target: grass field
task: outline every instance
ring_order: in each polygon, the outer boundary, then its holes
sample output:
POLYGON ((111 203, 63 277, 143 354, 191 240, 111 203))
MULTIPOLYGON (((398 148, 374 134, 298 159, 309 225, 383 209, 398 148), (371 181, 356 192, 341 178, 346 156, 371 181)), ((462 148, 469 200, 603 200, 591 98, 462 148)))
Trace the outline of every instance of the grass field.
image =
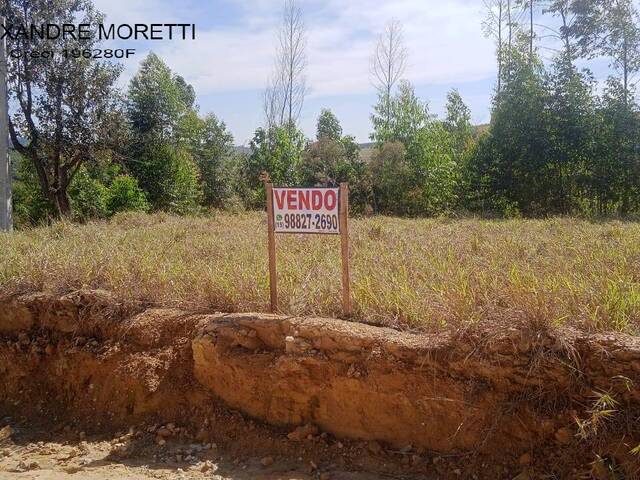
MULTIPOLYGON (((640 333, 640 223, 614 221, 599 223, 570 219, 484 221, 480 220, 397 219, 381 217, 351 220, 352 272, 355 319, 375 323, 432 330, 490 324, 576 325, 590 330, 640 333)), ((265 311, 268 300, 266 244, 266 220, 263 212, 236 215, 222 214, 204 218, 179 218, 161 214, 153 215, 128 214, 115 217, 112 221, 80 225, 64 223, 0 236, 0 294, 35 290, 64 292, 85 286, 110 290, 123 300, 135 300, 150 304, 223 311, 265 311)), ((340 285, 339 238, 326 236, 284 236, 277 236, 280 304, 284 313, 340 316, 340 285)))

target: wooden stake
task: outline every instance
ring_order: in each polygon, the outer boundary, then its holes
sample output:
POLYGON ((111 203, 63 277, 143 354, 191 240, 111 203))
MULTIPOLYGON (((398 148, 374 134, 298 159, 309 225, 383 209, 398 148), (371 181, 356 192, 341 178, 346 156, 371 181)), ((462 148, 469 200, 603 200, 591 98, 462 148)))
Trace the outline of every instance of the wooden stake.
POLYGON ((276 313, 278 310, 277 285, 276 254, 274 217, 273 208, 273 196, 272 191, 273 185, 269 182, 265 182, 268 226, 268 245, 269 267, 270 302, 270 309, 272 313, 276 313))
POLYGON ((339 191, 339 200, 340 204, 339 209, 340 230, 341 244, 342 270, 342 295, 343 313, 345 317, 350 317, 352 313, 350 286, 349 242, 348 222, 349 202, 348 198, 349 192, 348 183, 341 183, 339 191))

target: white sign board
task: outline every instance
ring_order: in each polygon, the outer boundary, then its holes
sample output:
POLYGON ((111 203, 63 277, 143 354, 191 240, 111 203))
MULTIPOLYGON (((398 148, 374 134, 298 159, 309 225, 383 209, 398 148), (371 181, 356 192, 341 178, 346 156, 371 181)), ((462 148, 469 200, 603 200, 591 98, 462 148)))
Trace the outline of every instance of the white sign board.
POLYGON ((303 233, 340 234, 339 209, 339 188, 276 188, 272 189, 273 195, 273 205, 274 225, 276 233, 303 233))

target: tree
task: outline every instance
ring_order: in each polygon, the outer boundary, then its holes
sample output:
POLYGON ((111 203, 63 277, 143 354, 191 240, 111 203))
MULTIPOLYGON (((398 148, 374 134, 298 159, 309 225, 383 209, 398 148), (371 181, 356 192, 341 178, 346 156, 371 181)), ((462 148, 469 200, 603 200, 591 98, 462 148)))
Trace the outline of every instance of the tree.
POLYGON ((305 186, 336 186, 343 182, 348 182, 350 187, 350 206, 354 211, 363 212, 368 202, 370 195, 370 183, 366 164, 360 157, 359 147, 352 136, 342 136, 342 128, 338 120, 330 110, 323 109, 318 119, 317 132, 318 130, 317 141, 309 144, 305 150, 298 168, 301 184, 305 186))
POLYGON ((233 164, 235 157, 232 134, 228 131, 226 125, 213 114, 209 114, 201 119, 193 109, 181 118, 177 126, 178 138, 178 144, 189 152, 198 167, 203 194, 203 205, 218 208, 223 207, 225 201, 233 194, 233 164))
POLYGON ((446 119, 444 123, 445 127, 452 137, 453 147, 457 160, 461 159, 462 155, 472 139, 471 113, 457 89, 453 89, 447 94, 446 115, 446 119))
POLYGON ((127 100, 127 111, 132 137, 126 162, 128 168, 146 194, 148 200, 154 209, 161 209, 181 214, 193 212, 203 197, 200 173, 196 162, 206 142, 203 136, 207 130, 207 123, 198 117, 194 107, 195 95, 193 88, 185 82, 183 78, 174 74, 158 56, 151 53, 142 62, 139 70, 130 82, 127 100))
POLYGON ((438 121, 434 121, 423 127, 418 131, 407 151, 407 157, 412 167, 412 174, 414 181, 413 193, 411 191, 412 203, 411 208, 414 214, 429 215, 439 215, 449 213, 455 208, 460 180, 460 166, 456 158, 454 140, 445 123, 438 121))
POLYGON ((576 37, 576 32, 579 27, 579 16, 576 10, 580 2, 576 2, 576 0, 552 0, 545 12, 551 12, 555 16, 560 18, 561 22, 559 29, 555 29, 548 26, 544 26, 552 35, 562 42, 563 48, 563 52, 561 58, 572 66, 578 55, 578 46, 573 44, 576 37))
POLYGON ((631 80, 640 70, 640 15, 631 0, 607 0, 606 5, 606 13, 603 17, 604 23, 605 35, 599 43, 599 50, 602 54, 610 57, 614 68, 620 72, 622 77, 623 97, 625 106, 628 106, 632 97, 630 93, 631 80))
POLYGON ((318 140, 325 138, 331 140, 339 140, 342 136, 342 128, 337 118, 330 109, 322 109, 321 113, 317 121, 316 136, 318 140))
POLYGON ((527 14, 528 20, 528 30, 529 52, 529 61, 532 63, 534 60, 534 41, 535 37, 534 22, 534 6, 537 0, 519 0, 518 2, 523 10, 527 14))
POLYGON ((106 195, 106 208, 109 215, 114 215, 115 213, 127 211, 141 211, 145 212, 149 210, 150 206, 147 201, 144 193, 139 187, 136 179, 128 175, 118 175, 112 182, 106 195))
POLYGON ((521 45, 521 49, 512 49, 512 72, 508 80, 503 85, 499 101, 494 104, 489 135, 481 141, 467 167, 473 173, 469 188, 474 197, 474 202, 485 209, 496 210, 506 214, 521 213, 532 215, 545 213, 546 185, 550 177, 545 171, 545 163, 548 158, 548 137, 546 112, 547 102, 543 66, 537 61, 530 64, 526 45, 521 45))
POLYGON ((195 97, 192 86, 186 84, 182 77, 174 75, 168 66, 155 53, 150 53, 141 63, 139 70, 130 82, 127 97, 127 112, 132 131, 135 137, 134 143, 135 147, 142 148, 148 143, 153 143, 159 141, 168 141, 174 137, 176 127, 181 117, 188 113, 192 107, 195 97))
POLYGON ((625 215, 638 210, 640 206, 640 112, 637 104, 630 100, 634 97, 628 93, 620 79, 610 77, 598 109, 599 119, 595 159, 591 179, 598 201, 598 214, 620 213, 625 215))
POLYGON ((272 182, 280 186, 293 186, 299 184, 299 166, 305 146, 305 139, 303 133, 296 129, 291 133, 286 127, 273 127, 269 129, 258 128, 250 144, 251 153, 243 158, 239 171, 239 175, 241 182, 239 194, 248 208, 263 208, 265 195, 263 184, 260 178, 263 172, 268 173, 272 182))
POLYGON ((195 213, 202 198, 198 169, 190 154, 186 150, 167 143, 157 143, 146 148, 136 162, 135 175, 153 207, 158 210, 163 210, 178 214, 195 213))
MULTIPOLYGON (((9 121, 9 130, 13 144, 18 152, 33 163, 43 196, 50 202, 56 216, 69 216, 71 212, 68 190, 74 178, 81 168, 118 145, 121 138, 121 116, 117 106, 115 83, 121 71, 120 65, 91 58, 76 58, 59 54, 52 59, 27 55, 8 59, 8 93, 14 109, 9 121)), ((7 0, 1 9, 10 24, 32 25, 49 24, 92 24, 90 40, 78 40, 68 37, 56 40, 6 36, 8 49, 25 52, 54 50, 93 49, 99 46, 96 30, 103 17, 95 11, 90 0, 65 1, 61 0, 7 0)))
POLYGON ((383 98, 379 98, 379 102, 374 108, 374 112, 371 116, 374 130, 370 138, 380 145, 386 142, 394 142, 399 141, 406 146, 410 144, 419 129, 425 126, 429 121, 428 107, 426 103, 422 103, 415 93, 413 86, 407 81, 401 81, 397 94, 391 98, 391 102, 385 102, 383 98), (387 118, 387 109, 392 116, 387 118))
POLYGON ((384 143, 374 150, 370 163, 373 185, 373 199, 375 211, 379 213, 406 215, 412 213, 410 193, 412 189, 412 168, 406 157, 406 148, 400 141, 384 143))
POLYGON ((285 0, 282 22, 278 37, 279 43, 273 75, 264 94, 264 110, 268 128, 276 126, 286 126, 288 131, 293 135, 295 131, 306 93, 306 80, 304 74, 307 62, 306 55, 306 33, 301 10, 294 0, 285 0))
POLYGON ((374 85, 378 93, 379 101, 381 108, 379 112, 384 123, 385 128, 389 129, 389 124, 391 120, 391 101, 393 88, 405 72, 408 54, 404 41, 402 29, 402 25, 396 20, 391 20, 386 26, 384 32, 379 36, 371 62, 371 71, 374 85))
POLYGON ((504 61, 504 31, 507 17, 506 12, 508 7, 507 0, 483 0, 487 15, 482 25, 485 36, 494 38, 496 45, 496 53, 498 69, 497 76, 497 96, 501 93, 502 79, 504 69, 503 65, 504 61))
POLYGON ((548 150, 543 172, 549 178, 546 182, 546 210, 550 213, 572 214, 584 207, 583 202, 588 185, 586 178, 595 157, 594 146, 594 139, 598 138, 596 118, 596 108, 593 95, 594 80, 589 74, 580 72, 566 58, 568 52, 562 52, 553 63, 551 72, 546 81, 547 99, 546 135, 548 140, 548 150))

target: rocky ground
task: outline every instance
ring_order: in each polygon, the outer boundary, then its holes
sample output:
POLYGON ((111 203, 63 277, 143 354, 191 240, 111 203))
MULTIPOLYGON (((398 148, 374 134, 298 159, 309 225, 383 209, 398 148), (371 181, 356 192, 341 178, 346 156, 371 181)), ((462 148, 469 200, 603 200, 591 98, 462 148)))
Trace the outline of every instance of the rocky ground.
POLYGON ((14 426, 7 424, 0 431, 0 478, 56 480, 71 478, 80 478, 93 480, 119 478, 138 479, 198 479, 233 480, 256 479, 267 480, 276 479, 369 480, 392 477, 393 475, 348 471, 335 465, 319 466, 302 458, 254 457, 249 451, 240 456, 225 452, 215 443, 187 443, 180 428, 171 424, 121 432, 115 436, 103 437, 86 436, 84 432, 78 432, 66 427, 55 433, 49 429, 14 426))
POLYGON ((473 334, 440 335, 416 334, 332 319, 287 317, 257 314, 196 313, 173 309, 129 310, 130 306, 117 303, 108 292, 80 291, 60 297, 37 293, 0 301, 0 478, 146 478, 371 479, 382 478, 421 479, 635 479, 640 475, 640 343, 637 337, 565 330, 532 331, 514 328, 473 334))

